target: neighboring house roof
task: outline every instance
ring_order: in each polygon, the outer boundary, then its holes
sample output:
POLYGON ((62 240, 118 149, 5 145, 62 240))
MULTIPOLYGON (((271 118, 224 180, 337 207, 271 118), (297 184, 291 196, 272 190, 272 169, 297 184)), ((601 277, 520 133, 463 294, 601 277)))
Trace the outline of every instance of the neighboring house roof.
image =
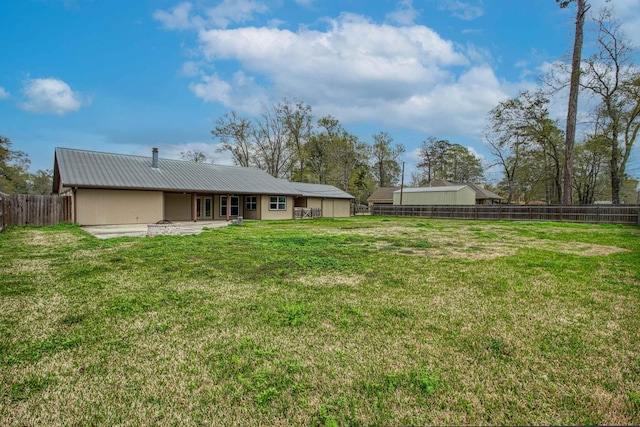
POLYGON ((303 197, 319 197, 330 198, 349 199, 353 199, 354 197, 348 193, 345 192, 336 187, 331 185, 317 184, 305 183, 291 182, 290 185, 300 192, 303 197))
POLYGON ((393 203, 393 192, 400 189, 400 187, 382 187, 375 190, 368 198, 368 202, 384 202, 393 203))
POLYGON ((435 180, 431 182, 431 187, 447 187, 461 185, 466 185, 473 189, 476 193, 476 200, 489 199, 493 199, 498 200, 503 199, 503 197, 484 188, 476 184, 472 183, 465 183, 457 184, 444 180, 435 180))
MULTIPOLYGON (((468 186, 466 185, 454 185, 456 186, 428 187, 416 187, 404 188, 401 192, 408 193, 425 193, 432 192, 430 193, 452 191, 454 192, 459 191, 468 186)), ((400 189, 393 192, 396 193, 400 193, 400 189)))
POLYGON ((476 193, 476 199, 493 199, 497 200, 504 199, 503 197, 484 188, 476 184, 470 183, 469 183, 465 185, 467 185, 473 189, 476 193))
MULTIPOLYGON (((158 159, 158 168, 152 167, 152 157, 107 153, 74 149, 56 148, 54 166, 54 191, 58 190, 60 182, 66 187, 155 190, 199 192, 215 192, 241 194, 271 194, 300 196, 303 192, 285 180, 277 179, 260 169, 199 163, 180 160, 158 159)), ((328 186, 322 186, 321 191, 329 192, 328 186)), ((337 192, 344 193, 334 187, 337 192)), ((306 191, 311 192, 310 186, 306 191)))

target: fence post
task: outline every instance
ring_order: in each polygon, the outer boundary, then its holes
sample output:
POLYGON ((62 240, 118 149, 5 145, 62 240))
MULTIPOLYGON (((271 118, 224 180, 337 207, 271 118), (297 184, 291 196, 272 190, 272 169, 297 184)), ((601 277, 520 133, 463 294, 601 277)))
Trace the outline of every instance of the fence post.
POLYGON ((3 232, 5 229, 5 215, 6 209, 5 211, 4 203, 5 199, 3 194, 1 192, 0 195, 0 232, 3 232))

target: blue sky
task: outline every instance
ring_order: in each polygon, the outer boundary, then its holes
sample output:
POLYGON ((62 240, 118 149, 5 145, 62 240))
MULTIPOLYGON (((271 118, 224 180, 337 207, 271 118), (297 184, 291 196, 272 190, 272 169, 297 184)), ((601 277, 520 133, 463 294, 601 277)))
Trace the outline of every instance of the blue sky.
MULTIPOLYGON (((161 157, 177 158, 181 151, 196 149, 205 151, 219 163, 231 163, 227 154, 219 153, 210 132, 216 119, 232 109, 243 115, 256 114, 262 106, 285 98, 301 100, 311 105, 316 118, 330 114, 367 143, 377 131, 386 131, 407 149, 408 176, 416 162, 415 153, 421 142, 431 135, 470 147, 481 157, 490 157, 481 137, 487 112, 499 102, 525 89, 534 89, 543 70, 570 50, 574 7, 562 11, 553 0, 375 0, 322 1, 318 0, 195 0, 188 2, 161 0, 2 0, 0 4, 0 134, 11 138, 14 149, 26 152, 32 161, 32 170, 52 168, 55 146, 113 152, 150 155, 152 147, 160 147, 161 157)), ((640 45, 640 0, 612 0, 631 40, 640 45)), ((564 106, 560 102, 553 112, 562 121, 564 106)), ((594 11, 606 0, 592 0, 594 11)), ((638 160, 632 159, 631 168, 637 168, 638 160)))

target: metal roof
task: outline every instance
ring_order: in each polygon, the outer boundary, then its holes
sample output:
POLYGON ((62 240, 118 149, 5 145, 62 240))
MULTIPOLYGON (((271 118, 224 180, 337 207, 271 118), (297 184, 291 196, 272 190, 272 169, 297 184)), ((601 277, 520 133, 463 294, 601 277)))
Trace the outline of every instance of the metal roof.
POLYGON ((316 184, 292 182, 291 181, 290 185, 300 192, 303 197, 321 197, 328 198, 349 199, 353 199, 354 197, 348 193, 347 193, 332 185, 316 184))
POLYGON ((322 185, 291 183, 285 180, 277 179, 260 169, 199 163, 180 160, 158 159, 158 168, 152 168, 152 157, 108 153, 56 147, 54 172, 55 180, 66 187, 102 188, 202 192, 215 192, 241 194, 271 194, 284 195, 327 194, 321 197, 345 198, 345 193, 335 187, 322 185))
POLYGON ((467 185, 473 189, 476 193, 476 198, 479 199, 493 199, 497 200, 504 199, 503 197, 476 184, 470 183, 465 184, 467 185))
MULTIPOLYGON (((456 186, 434 187, 426 187, 408 188, 404 188, 402 191, 405 193, 409 193, 432 192, 444 192, 459 191, 468 186, 466 185, 454 185, 456 186)), ((396 193, 400 193, 400 189, 393 192, 396 193)))

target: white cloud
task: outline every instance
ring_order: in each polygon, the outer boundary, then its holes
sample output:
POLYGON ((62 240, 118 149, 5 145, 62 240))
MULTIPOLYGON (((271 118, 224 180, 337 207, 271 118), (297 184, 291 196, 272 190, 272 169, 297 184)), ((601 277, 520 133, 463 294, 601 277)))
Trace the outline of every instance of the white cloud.
POLYGON ((174 30, 176 29, 181 30, 193 28, 196 24, 191 21, 190 14, 193 7, 191 3, 185 2, 177 5, 168 12, 161 10, 154 11, 153 17, 162 23, 165 29, 174 30))
POLYGON ((9 92, 8 92, 2 87, 0 87, 0 99, 6 99, 10 97, 11 96, 9 92))
POLYGON ((216 74, 209 76, 204 74, 199 83, 191 83, 189 87, 196 97, 203 99, 206 102, 214 102, 219 103, 229 108, 236 109, 253 113, 258 113, 268 100, 268 96, 265 89, 256 84, 253 78, 247 76, 241 71, 237 71, 230 82, 225 81, 216 74))
POLYGON ((262 14, 268 11, 268 7, 259 1, 253 0, 224 0, 217 5, 199 10, 204 16, 192 14, 194 11, 194 5, 188 2, 184 2, 177 5, 168 11, 160 10, 156 10, 153 15, 154 18, 162 23, 165 29, 172 30, 180 30, 204 28, 206 26, 213 26, 219 28, 226 28, 233 23, 244 23, 254 20, 256 14, 262 14))
POLYGON ((366 111, 361 120, 365 119, 367 115, 371 115, 384 123, 408 126, 429 134, 456 133, 470 135, 476 134, 483 128, 487 112, 499 102, 507 98, 508 94, 503 91, 499 82, 490 68, 486 67, 473 67, 463 74, 456 81, 446 82, 440 82, 415 93, 411 96, 393 103, 373 103, 371 111, 366 111))
POLYGON ((20 103, 20 107, 27 111, 35 113, 55 114, 62 115, 77 110, 83 106, 83 104, 88 104, 90 100, 83 101, 82 97, 78 92, 73 92, 70 86, 62 80, 54 78, 39 78, 35 79, 28 79, 23 88, 24 101, 20 103))
POLYGON ((412 0, 400 0, 397 10, 386 15, 386 18, 391 21, 401 25, 413 25, 415 21, 419 15, 419 13, 413 6, 412 0))
POLYGON ((202 71, 199 63, 192 61, 188 61, 183 64, 181 71, 181 75, 187 77, 194 77, 198 76, 202 74, 202 71))
MULTIPOLYGON (((620 23, 625 33, 635 46, 640 46, 640 0, 616 0, 612 1, 604 0, 591 0, 591 15, 598 16, 603 7, 612 10, 612 14, 620 23)), ((572 7, 569 13, 575 14, 575 6, 572 7)))
POLYGON ((225 28, 232 23, 242 23, 254 20, 254 14, 262 14, 268 11, 268 7, 264 4, 258 1, 252 0, 223 0, 223 2, 212 8, 206 11, 210 22, 218 27, 225 28))
MULTIPOLYGON (((317 117, 330 113, 345 123, 360 121, 407 127, 431 134, 451 134, 478 135, 484 125, 487 112, 499 102, 518 93, 519 84, 499 81, 489 65, 493 61, 487 52, 472 45, 462 46, 443 38, 431 28, 415 24, 404 25, 380 24, 359 15, 345 13, 334 19, 327 19, 325 28, 310 28, 301 26, 296 30, 267 27, 244 26, 237 28, 221 28, 208 19, 189 14, 188 22, 208 22, 196 28, 197 46, 190 51, 200 52, 200 57, 191 57, 182 69, 183 75, 194 77, 189 87, 195 96, 206 102, 217 103, 239 112, 258 113, 263 105, 281 98, 300 99, 312 106, 317 117)), ((412 7, 411 1, 402 1, 401 6, 412 7)))
POLYGON ((454 17, 461 19, 470 21, 482 16, 484 12, 482 0, 474 0, 476 4, 473 4, 459 0, 441 0, 439 5, 440 9, 449 11, 454 17))
POLYGON ((475 157, 482 162, 485 163, 488 161, 485 155, 477 151, 477 149, 471 146, 466 146, 465 148, 475 157))
POLYGON ((417 25, 402 27, 373 23, 360 16, 345 14, 330 22, 326 31, 301 29, 296 32, 282 29, 247 27, 228 30, 215 29, 199 31, 200 48, 207 61, 236 60, 244 72, 227 81, 217 73, 191 85, 191 90, 200 98, 234 108, 241 106, 248 108, 272 98, 287 97, 301 99, 311 104, 316 112, 331 114, 345 121, 363 120, 402 125, 435 133, 455 127, 465 134, 475 132, 482 126, 487 111, 506 96, 492 70, 486 66, 472 65, 470 60, 487 59, 471 46, 464 52, 425 26, 417 25))
POLYGON ((224 105, 230 105, 231 101, 231 95, 233 90, 232 86, 217 75, 213 75, 211 76, 203 76, 200 83, 193 83, 189 85, 190 90, 199 98, 200 98, 207 102, 218 102, 224 105))

